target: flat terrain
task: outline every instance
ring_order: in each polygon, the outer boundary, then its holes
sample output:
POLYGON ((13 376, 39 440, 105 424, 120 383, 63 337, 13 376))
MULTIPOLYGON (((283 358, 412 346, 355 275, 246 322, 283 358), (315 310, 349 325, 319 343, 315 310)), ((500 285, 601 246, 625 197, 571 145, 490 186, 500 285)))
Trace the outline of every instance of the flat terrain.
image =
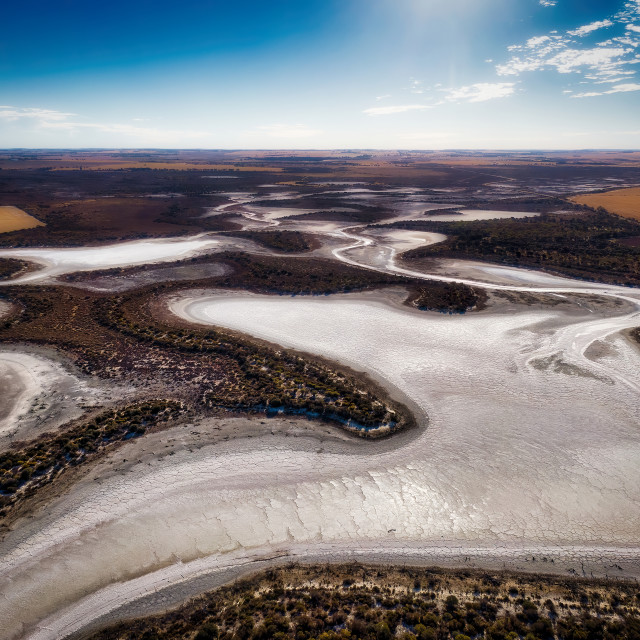
POLYGON ((8 392, 0 395, 0 629, 3 639, 54 640, 92 632, 133 617, 158 613, 261 569, 273 570, 245 585, 214 593, 167 617, 120 627, 103 637, 164 638, 388 638, 516 640, 637 638, 637 604, 624 581, 640 579, 639 404, 640 222, 571 201, 578 194, 637 187, 640 153, 607 152, 148 151, 17 151, 0 152, 0 197, 46 225, 0 233, 0 380, 8 392), (373 563, 348 575, 348 561, 373 563), (293 562, 316 564, 316 568, 278 568, 293 562), (439 571, 393 569, 402 566, 444 568, 439 571))
POLYGON ((640 220, 640 187, 634 187, 636 188, 620 189, 602 193, 581 195, 570 198, 573 202, 595 208, 602 207, 608 211, 624 217, 636 220, 640 220))
POLYGON ((15 206, 0 206, 0 233, 4 233, 14 231, 25 229, 29 229, 44 225, 45 224, 15 206))

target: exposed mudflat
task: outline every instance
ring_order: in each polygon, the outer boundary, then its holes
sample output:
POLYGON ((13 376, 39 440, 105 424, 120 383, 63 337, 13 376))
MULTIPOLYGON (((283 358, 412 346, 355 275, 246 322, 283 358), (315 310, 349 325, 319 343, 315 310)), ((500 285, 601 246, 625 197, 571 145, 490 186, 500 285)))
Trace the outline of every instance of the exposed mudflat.
POLYGON ((158 239, 134 241, 96 247, 70 248, 25 248, 0 250, 0 257, 18 258, 42 264, 43 268, 11 281, 12 285, 37 282, 53 276, 80 271, 84 271, 176 260, 192 255, 219 245, 221 241, 205 235, 184 239, 158 239))
POLYGON ((636 309, 596 311, 571 305, 518 307, 517 313, 489 312, 452 317, 401 308, 398 293, 373 293, 316 298, 245 295, 204 296, 172 303, 173 311, 193 321, 220 325, 333 359, 367 372, 417 405, 420 429, 380 443, 350 441, 330 427, 292 420, 196 423, 185 432, 154 433, 118 450, 43 511, 8 535, 2 544, 6 581, 0 610, 7 638, 22 634, 23 624, 39 623, 36 638, 59 638, 100 618, 153 611, 246 571, 291 558, 323 561, 356 558, 388 562, 516 568, 534 571, 639 577, 640 482, 636 468, 640 457, 637 350, 618 332, 638 321, 636 309))
POLYGON ((104 404, 117 397, 124 397, 126 390, 119 388, 107 389, 105 384, 72 372, 70 366, 52 351, 30 347, 3 348, 0 352, 0 386, 2 393, 0 404, 0 451, 16 440, 32 439, 42 433, 80 416, 86 408, 99 404, 104 404))

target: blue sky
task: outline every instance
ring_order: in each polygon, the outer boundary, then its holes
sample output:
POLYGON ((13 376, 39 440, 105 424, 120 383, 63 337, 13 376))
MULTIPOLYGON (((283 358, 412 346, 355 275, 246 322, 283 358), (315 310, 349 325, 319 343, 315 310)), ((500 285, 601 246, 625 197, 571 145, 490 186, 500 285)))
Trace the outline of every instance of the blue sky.
POLYGON ((466 148, 640 148, 640 0, 280 0, 210 1, 118 0, 100 4, 67 0, 48 2, 23 0, 3 7, 3 36, 0 42, 0 147, 318 148, 396 148, 419 149, 466 148))

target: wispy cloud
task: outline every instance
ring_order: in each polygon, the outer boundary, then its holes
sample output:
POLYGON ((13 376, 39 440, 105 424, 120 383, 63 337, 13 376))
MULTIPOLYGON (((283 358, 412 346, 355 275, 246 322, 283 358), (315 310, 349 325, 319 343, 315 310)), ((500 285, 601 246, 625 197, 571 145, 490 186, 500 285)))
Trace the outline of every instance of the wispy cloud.
POLYGON ((74 113, 67 113, 54 110, 39 108, 22 108, 5 105, 0 106, 0 118, 13 121, 21 119, 33 119, 49 121, 59 121, 78 115, 74 113))
POLYGON ((499 82, 497 83, 478 83, 453 89, 447 90, 446 101, 457 102, 469 102, 474 103, 507 97, 514 94, 515 90, 515 83, 511 82, 499 82))
POLYGON ((424 89, 422 85, 422 81, 417 80, 412 78, 411 81, 410 89, 409 89, 411 93, 416 94, 422 94, 424 93, 424 89))
POLYGON ((604 91, 598 91, 578 93, 571 96, 573 98, 581 98, 598 96, 617 93, 626 92, 631 92, 640 91, 640 83, 627 83, 625 84, 620 84, 612 86, 611 89, 604 91))
POLYGON ((478 103, 510 96, 515 93, 515 82, 483 82, 459 87, 447 88, 439 84, 428 88, 431 104, 424 103, 420 104, 416 103, 373 107, 367 109, 362 112, 370 116, 379 116, 399 114, 408 112, 425 110, 449 103, 478 103))
POLYGON ((541 5, 545 7, 552 7, 556 6, 557 2, 557 0, 539 0, 540 5, 541 5))
POLYGON ((407 105, 393 105, 382 107, 374 107, 364 110, 363 113, 372 116, 389 115, 414 111, 426 110, 432 107, 430 105, 418 104, 409 104, 407 105))
POLYGON ((580 27, 576 29, 567 31, 568 35, 583 37, 592 32, 600 29, 613 26, 614 23, 609 19, 603 19, 605 20, 596 21, 580 27))
POLYGON ((138 126, 129 124, 91 122, 74 119, 80 116, 74 113, 41 108, 25 108, 5 105, 0 107, 0 120, 14 123, 20 121, 30 122, 39 130, 52 130, 65 131, 71 134, 83 131, 91 131, 118 134, 150 143, 172 143, 187 139, 199 138, 209 135, 208 132, 188 130, 171 130, 138 126))
MULTIPOLYGON (((585 80, 595 84, 616 82, 626 76, 635 76, 637 66, 640 62, 640 0, 627 0, 620 11, 602 19, 585 24, 561 33, 554 31, 530 38, 522 44, 513 45, 508 49, 511 55, 508 61, 495 67, 499 76, 518 76, 525 72, 552 70, 562 74, 581 74, 585 80), (612 35, 606 40, 595 39, 604 28, 612 35)), ((584 97, 618 92, 586 91, 579 95, 584 97)))

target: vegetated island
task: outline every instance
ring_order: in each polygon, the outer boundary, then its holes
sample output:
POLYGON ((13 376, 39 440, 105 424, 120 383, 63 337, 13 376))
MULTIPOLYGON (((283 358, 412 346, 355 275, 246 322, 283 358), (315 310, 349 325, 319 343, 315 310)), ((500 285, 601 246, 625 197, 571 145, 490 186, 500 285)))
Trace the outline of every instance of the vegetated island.
POLYGON ((401 257, 406 263, 429 258, 456 258, 480 260, 520 267, 532 267, 578 278, 619 285, 640 286, 640 247, 635 241, 640 238, 640 222, 612 215, 603 210, 573 214, 542 214, 538 217, 530 218, 458 222, 414 221, 395 222, 388 227, 438 232, 450 236, 444 242, 407 251, 401 257))
POLYGON ((611 581, 485 571, 402 568, 351 564, 345 565, 310 566, 292 565, 286 568, 272 569, 195 598, 183 606, 165 614, 124 622, 91 635, 92 640, 371 640, 470 640, 477 637, 492 640, 637 640, 640 636, 640 600, 636 584, 611 581))
POLYGON ((243 231, 232 231, 225 234, 231 236, 250 240, 269 249, 283 253, 302 253, 311 251, 319 246, 319 242, 310 234, 290 230, 262 231, 255 231, 245 230, 243 231))
MULTIPOLYGON (((423 310, 451 313, 461 313, 484 308, 486 297, 484 290, 457 283, 443 283, 381 273, 321 258, 310 258, 289 259, 285 257, 256 255, 240 252, 227 252, 219 254, 199 256, 161 265, 144 265, 125 268, 116 268, 68 274, 63 279, 78 285, 90 287, 95 281, 105 285, 105 279, 113 284, 146 272, 151 278, 155 272, 162 274, 158 279, 164 281, 176 280, 181 288, 208 286, 218 288, 245 290, 258 293, 284 295, 326 295, 368 290, 389 286, 403 286, 408 288, 410 293, 405 304, 423 310), (194 279, 193 268, 202 268, 206 265, 225 265, 230 273, 220 277, 194 279)), ((167 282, 163 287, 176 286, 167 282)))

